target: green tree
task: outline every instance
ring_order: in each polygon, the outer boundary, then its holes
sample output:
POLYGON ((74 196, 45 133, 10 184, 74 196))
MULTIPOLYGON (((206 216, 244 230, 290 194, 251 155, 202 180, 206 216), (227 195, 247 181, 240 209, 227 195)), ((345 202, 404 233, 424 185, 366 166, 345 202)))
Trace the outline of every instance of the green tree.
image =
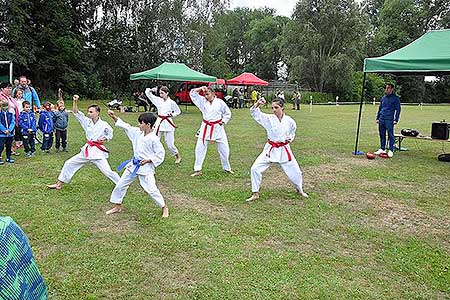
POLYGON ((337 95, 341 95, 343 100, 351 94, 352 72, 358 62, 362 61, 364 44, 363 42, 365 34, 357 4, 352 0, 300 0, 297 4, 292 19, 287 25, 283 35, 283 46, 285 59, 289 68, 289 77, 291 81, 298 81, 304 86, 310 87, 313 91, 324 92, 332 92, 337 95))

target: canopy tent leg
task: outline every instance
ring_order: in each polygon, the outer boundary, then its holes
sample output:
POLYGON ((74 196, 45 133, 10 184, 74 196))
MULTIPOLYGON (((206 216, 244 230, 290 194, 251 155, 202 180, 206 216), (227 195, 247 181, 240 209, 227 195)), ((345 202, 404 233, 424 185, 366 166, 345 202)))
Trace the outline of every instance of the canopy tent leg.
POLYGON ((360 103, 359 112, 357 129, 356 136, 355 148, 353 152, 351 152, 355 155, 362 155, 363 153, 363 152, 358 150, 359 135, 360 131, 360 127, 362 111, 363 101, 365 94, 365 86, 366 76, 366 72, 364 72, 363 75, 363 79, 361 96, 360 103))

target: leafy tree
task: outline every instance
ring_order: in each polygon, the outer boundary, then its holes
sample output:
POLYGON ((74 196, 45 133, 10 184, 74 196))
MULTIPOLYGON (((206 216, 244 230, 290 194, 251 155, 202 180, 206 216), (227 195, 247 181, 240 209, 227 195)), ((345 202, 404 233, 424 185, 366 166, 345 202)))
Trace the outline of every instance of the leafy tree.
POLYGON ((357 62, 362 60, 362 55, 364 32, 357 4, 351 0, 300 0, 297 4, 292 19, 287 25, 283 35, 283 45, 284 53, 290 72, 290 80, 299 82, 310 87, 313 91, 326 92, 332 92, 336 94, 348 96, 351 92, 352 70, 354 70, 357 62))

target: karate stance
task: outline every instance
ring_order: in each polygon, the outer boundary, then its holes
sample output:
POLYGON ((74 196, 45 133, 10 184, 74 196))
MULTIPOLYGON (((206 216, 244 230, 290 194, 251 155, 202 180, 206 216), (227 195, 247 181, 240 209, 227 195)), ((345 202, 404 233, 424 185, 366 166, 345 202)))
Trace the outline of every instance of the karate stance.
POLYGON ((302 182, 302 173, 298 164, 292 152, 289 144, 294 140, 296 128, 296 123, 292 118, 284 114, 284 101, 277 97, 272 103, 272 108, 273 114, 262 113, 259 107, 267 102, 262 97, 250 109, 251 115, 255 120, 258 123, 266 129, 268 137, 268 141, 265 146, 263 151, 254 162, 251 169, 252 196, 245 201, 250 202, 259 198, 259 193, 262 177, 262 173, 273 163, 278 163, 296 188, 298 193, 305 198, 309 196, 303 191, 302 182))
POLYGON ((79 153, 65 162, 57 181, 55 184, 47 185, 48 188, 60 190, 64 184, 69 182, 75 173, 83 166, 88 163, 92 163, 96 165, 103 174, 116 184, 119 181, 120 177, 116 172, 112 171, 107 159, 109 151, 104 147, 103 142, 113 139, 113 129, 108 123, 100 119, 100 107, 97 105, 92 105, 88 107, 87 118, 83 113, 78 110, 78 106, 77 104, 79 97, 78 95, 73 95, 73 113, 75 117, 80 123, 85 132, 87 141, 79 153))
POLYGON ((159 190, 156 185, 155 178, 155 168, 164 161, 165 151, 158 137, 153 132, 153 126, 158 118, 152 113, 143 113, 138 117, 139 127, 133 127, 116 116, 113 111, 109 110, 108 115, 114 120, 117 127, 124 129, 129 139, 131 140, 133 149, 133 158, 125 161, 117 168, 119 172, 122 168, 126 168, 120 179, 113 190, 109 201, 114 204, 113 208, 107 211, 106 214, 121 213, 123 199, 129 187, 136 177, 139 177, 140 184, 142 187, 162 210, 162 217, 166 219, 169 215, 169 210, 159 190))
POLYGON ((181 157, 174 143, 174 133, 177 126, 173 123, 173 119, 181 113, 181 112, 178 106, 168 95, 169 89, 165 86, 159 87, 159 93, 160 97, 155 96, 152 92, 157 92, 157 88, 147 88, 145 92, 147 96, 150 100, 156 107, 158 112, 158 119, 155 126, 156 128, 156 133, 159 137, 164 136, 165 142, 167 146, 169 151, 172 155, 176 157, 175 163, 178 164, 181 162, 181 157))
POLYGON ((204 86, 191 90, 190 95, 192 101, 199 109, 202 112, 203 120, 200 128, 195 150, 195 156, 194 173, 190 175, 193 177, 202 175, 202 166, 206 155, 208 142, 212 144, 216 143, 223 169, 230 174, 234 174, 229 163, 229 147, 227 137, 223 125, 228 123, 231 118, 231 112, 230 110, 223 100, 216 97, 214 91, 208 87, 204 86), (200 90, 204 93, 204 97, 199 94, 200 90))

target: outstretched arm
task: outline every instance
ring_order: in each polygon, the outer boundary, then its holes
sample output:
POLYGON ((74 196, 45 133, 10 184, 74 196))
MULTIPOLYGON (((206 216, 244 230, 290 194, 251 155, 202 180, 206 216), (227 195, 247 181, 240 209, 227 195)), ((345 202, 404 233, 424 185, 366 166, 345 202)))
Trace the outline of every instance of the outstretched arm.
POLYGON ((78 95, 74 95, 73 98, 73 108, 72 110, 74 114, 75 112, 75 114, 79 112, 78 107, 78 103, 79 97, 78 95))

